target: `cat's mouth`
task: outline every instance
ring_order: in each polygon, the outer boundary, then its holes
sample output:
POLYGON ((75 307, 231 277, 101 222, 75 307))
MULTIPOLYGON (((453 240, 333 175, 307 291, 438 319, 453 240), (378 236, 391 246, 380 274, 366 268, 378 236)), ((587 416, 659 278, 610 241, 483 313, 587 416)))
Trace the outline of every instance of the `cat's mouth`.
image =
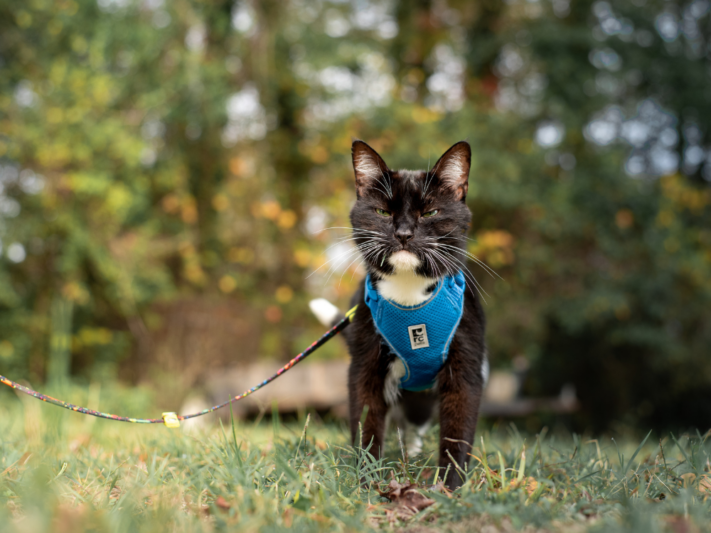
POLYGON ((388 259, 388 263, 394 268, 396 272, 406 272, 413 271, 421 265, 421 260, 414 254, 406 250, 402 250, 392 254, 388 259))

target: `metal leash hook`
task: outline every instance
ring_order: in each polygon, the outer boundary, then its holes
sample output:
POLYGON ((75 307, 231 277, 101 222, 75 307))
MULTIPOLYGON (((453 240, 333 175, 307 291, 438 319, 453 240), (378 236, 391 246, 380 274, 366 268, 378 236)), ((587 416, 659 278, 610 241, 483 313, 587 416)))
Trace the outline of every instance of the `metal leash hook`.
POLYGON ((180 421, 198 417, 215 411, 231 403, 242 399, 265 386, 307 357, 349 325, 354 316, 357 305, 347 312, 345 317, 336 324, 319 339, 270 377, 251 389, 223 403, 196 413, 184 415, 178 415, 174 412, 162 412, 162 418, 150 419, 131 418, 102 412, 71 404, 44 394, 40 393, 0 375, 0 383, 48 403, 83 414, 86 414, 110 420, 142 424, 164 424, 167 428, 175 429, 180 427, 180 421))

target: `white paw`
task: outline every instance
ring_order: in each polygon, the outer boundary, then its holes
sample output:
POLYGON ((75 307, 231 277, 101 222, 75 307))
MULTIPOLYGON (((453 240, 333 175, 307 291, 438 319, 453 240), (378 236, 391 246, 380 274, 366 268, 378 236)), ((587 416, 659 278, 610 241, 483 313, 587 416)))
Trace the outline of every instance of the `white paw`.
POLYGON ((419 436, 415 436, 412 441, 408 445, 407 450, 409 456, 419 455, 422 451, 423 441, 419 436))
POLYGON ((385 380, 384 393, 386 404, 392 406, 396 404, 400 396, 400 390, 399 386, 401 378, 405 376, 406 372, 405 368, 401 360, 396 357, 390 364, 388 373, 385 380))
POLYGON ((318 320, 325 326, 331 327, 338 316, 340 311, 326 299, 320 298, 309 301, 309 307, 318 320))
POLYGON ((422 437, 427 433, 431 423, 427 422, 422 425, 417 427, 415 434, 411 441, 408 445, 408 455, 413 456, 421 453, 422 451, 423 442, 422 437))

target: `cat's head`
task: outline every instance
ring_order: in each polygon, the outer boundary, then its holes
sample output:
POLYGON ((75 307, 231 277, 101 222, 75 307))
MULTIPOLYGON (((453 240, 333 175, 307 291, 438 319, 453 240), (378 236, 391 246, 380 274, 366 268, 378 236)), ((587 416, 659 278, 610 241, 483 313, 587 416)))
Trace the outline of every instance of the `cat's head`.
POLYGON ((465 263, 466 237, 472 215, 466 204, 471 156, 470 145, 464 141, 456 143, 445 153, 429 171, 391 170, 375 150, 362 141, 356 139, 352 146, 352 151, 357 199, 351 213, 351 220, 355 241, 363 256, 369 272, 387 276, 402 272, 413 272, 424 277, 437 278, 460 271, 465 263))

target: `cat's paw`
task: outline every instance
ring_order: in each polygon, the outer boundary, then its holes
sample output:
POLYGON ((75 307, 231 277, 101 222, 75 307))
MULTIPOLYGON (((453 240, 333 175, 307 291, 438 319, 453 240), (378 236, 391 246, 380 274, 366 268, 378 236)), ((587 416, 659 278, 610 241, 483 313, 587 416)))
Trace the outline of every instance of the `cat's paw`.
POLYGON ((340 314, 339 309, 327 300, 322 298, 318 298, 310 301, 309 306, 311 310, 316 317, 323 325, 328 327, 332 326, 340 314))
POLYGON ((421 454, 423 445, 423 441, 419 436, 415 436, 412 441, 408 443, 407 450, 409 456, 412 457, 421 454))
POLYGON ((414 435, 411 441, 409 442, 407 447, 409 456, 414 456, 422 453, 423 445, 423 438, 429 429, 431 425, 429 421, 421 425, 416 428, 414 435))

